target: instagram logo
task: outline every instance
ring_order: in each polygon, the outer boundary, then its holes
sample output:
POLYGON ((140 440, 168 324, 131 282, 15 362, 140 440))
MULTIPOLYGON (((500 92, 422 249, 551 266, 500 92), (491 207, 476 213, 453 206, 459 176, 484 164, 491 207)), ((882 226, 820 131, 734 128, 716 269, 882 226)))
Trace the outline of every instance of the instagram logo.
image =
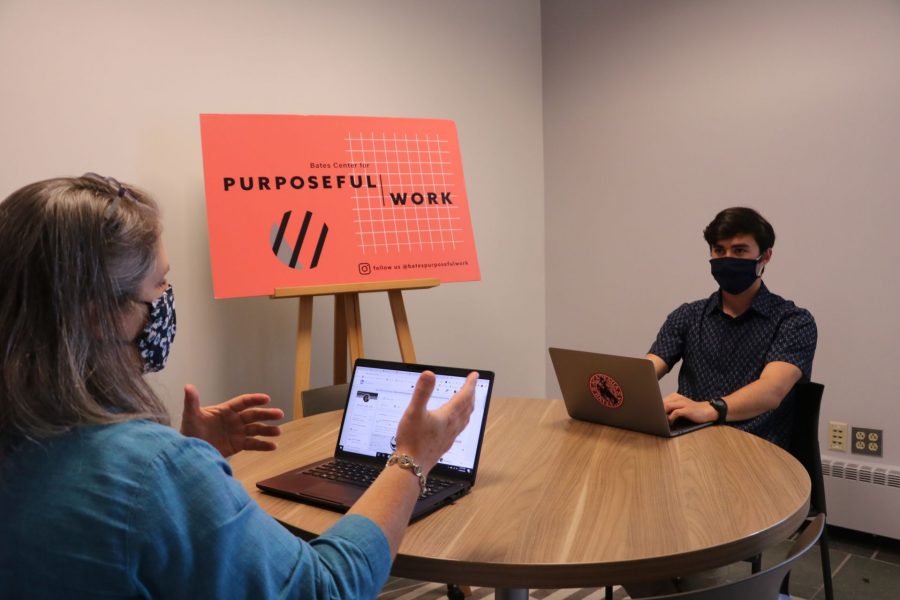
POLYGON ((371 267, 370 263, 359 263, 358 266, 358 270, 359 274, 363 275, 367 275, 371 274, 371 267))

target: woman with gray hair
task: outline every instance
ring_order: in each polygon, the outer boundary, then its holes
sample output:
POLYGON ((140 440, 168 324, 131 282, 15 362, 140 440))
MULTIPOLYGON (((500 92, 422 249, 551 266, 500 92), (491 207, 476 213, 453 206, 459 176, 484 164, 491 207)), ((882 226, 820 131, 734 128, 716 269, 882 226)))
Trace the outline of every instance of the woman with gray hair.
MULTIPOLYGON (((0 204, 0 515, 0 597, 11 598, 159 597, 164 598, 362 598, 375 596, 385 581, 419 491, 418 478, 402 468, 386 468, 344 519, 310 544, 299 540, 262 511, 233 478, 224 457, 241 450, 269 450, 274 444, 257 436, 277 436, 279 428, 262 422, 283 416, 280 410, 263 406, 270 400, 263 394, 248 394, 202 409, 196 389, 186 385, 182 434, 172 429, 164 406, 142 375, 163 368, 175 334, 174 293, 167 280, 168 266, 157 205, 146 193, 108 178, 89 173, 83 177, 50 179, 24 186, 0 204)), ((397 430, 397 450, 414 458, 427 473, 467 423, 473 406, 474 373, 455 397, 435 412, 425 409, 434 385, 434 375, 424 372, 397 430)))

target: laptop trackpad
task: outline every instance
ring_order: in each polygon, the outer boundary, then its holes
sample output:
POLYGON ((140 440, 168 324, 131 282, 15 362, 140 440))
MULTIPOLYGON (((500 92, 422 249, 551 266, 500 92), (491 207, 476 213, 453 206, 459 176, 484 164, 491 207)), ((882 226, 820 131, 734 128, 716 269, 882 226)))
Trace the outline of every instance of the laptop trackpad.
POLYGON ((333 483, 329 481, 321 481, 313 484, 303 490, 303 495, 313 498, 321 499, 331 503, 339 503, 349 507, 366 491, 366 488, 358 487, 350 485, 333 483))

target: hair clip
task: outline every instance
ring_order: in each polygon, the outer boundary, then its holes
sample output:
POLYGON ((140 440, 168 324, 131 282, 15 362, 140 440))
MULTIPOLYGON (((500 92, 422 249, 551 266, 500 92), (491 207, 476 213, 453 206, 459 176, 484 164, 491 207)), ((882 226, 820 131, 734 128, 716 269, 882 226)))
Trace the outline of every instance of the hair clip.
POLYGON ((116 197, 107 208, 105 213, 108 218, 117 208, 121 198, 124 197, 133 202, 137 203, 138 199, 130 189, 123 185, 114 178, 110 177, 105 177, 93 172, 87 172, 82 177, 93 181, 104 184, 114 189, 116 193, 116 197))

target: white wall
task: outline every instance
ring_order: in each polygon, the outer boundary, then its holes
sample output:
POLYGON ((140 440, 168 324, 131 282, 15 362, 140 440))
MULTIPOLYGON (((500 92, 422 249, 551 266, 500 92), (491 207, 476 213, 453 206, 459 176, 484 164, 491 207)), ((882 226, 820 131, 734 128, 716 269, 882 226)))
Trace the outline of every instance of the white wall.
MULTIPOLYGON (((896 416, 896 381, 900 247, 900 3, 889 1, 756 0, 682 0, 666 2, 557 0, 542 2, 544 73, 548 344, 635 355, 646 352, 665 316, 679 304, 714 292, 701 231, 719 209, 734 205, 754 206, 773 223, 778 237, 765 279, 770 289, 813 311, 820 338, 812 376, 826 385, 820 440, 830 419, 885 430, 884 464, 900 465, 900 424, 896 416)), ((547 360, 548 396, 559 394, 547 360)), ((674 388, 675 376, 666 377, 667 390, 674 388)), ((855 455, 823 452, 847 460, 855 455)))
MULTIPOLYGON (((457 123, 483 281, 448 285, 407 294, 407 307, 419 361, 497 370, 497 394, 541 396, 546 376, 541 368, 545 325, 540 22, 538 0, 460 1, 367 0, 136 2, 93 0, 62 2, 13 0, 0 3, 0 198, 33 180, 94 170, 146 188, 161 202, 179 320, 178 337, 167 369, 154 378, 173 413, 180 413, 182 384, 196 382, 207 404, 247 391, 268 391, 280 407, 291 407, 297 301, 267 298, 213 301, 206 231, 198 116, 201 112, 364 115, 450 118, 457 123)), ((363 316, 366 355, 400 359, 386 295, 364 295, 363 316)), ((331 383, 331 303, 316 300, 313 386, 331 383)))

